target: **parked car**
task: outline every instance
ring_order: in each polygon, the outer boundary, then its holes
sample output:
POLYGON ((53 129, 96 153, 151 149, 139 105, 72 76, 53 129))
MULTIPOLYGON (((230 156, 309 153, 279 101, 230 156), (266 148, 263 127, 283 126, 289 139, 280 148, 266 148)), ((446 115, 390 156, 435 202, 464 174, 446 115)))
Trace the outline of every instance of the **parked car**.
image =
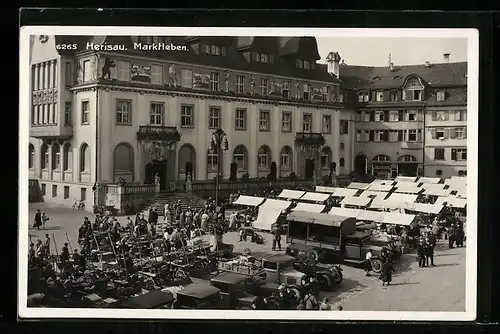
POLYGON ((236 273, 228 272, 224 272, 210 279, 210 284, 220 290, 221 300, 221 307, 228 309, 251 309, 257 297, 246 292, 246 283, 250 280, 248 276, 236 273))
POLYGON ((176 307, 184 309, 216 309, 220 307, 221 297, 219 289, 208 284, 192 283, 177 291, 176 297, 175 306, 176 307))
POLYGON ((152 290, 148 292, 131 298, 119 304, 119 308, 134 309, 157 309, 170 308, 175 299, 172 293, 165 291, 156 290, 152 290))

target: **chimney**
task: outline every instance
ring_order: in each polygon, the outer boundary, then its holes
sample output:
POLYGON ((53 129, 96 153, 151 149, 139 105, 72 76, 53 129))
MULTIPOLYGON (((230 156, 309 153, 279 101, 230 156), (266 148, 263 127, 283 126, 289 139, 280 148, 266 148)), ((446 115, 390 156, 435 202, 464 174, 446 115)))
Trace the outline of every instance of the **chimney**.
POLYGON ((450 53, 444 53, 443 55, 444 59, 444 63, 449 63, 450 61, 450 53))
POLYGON ((339 72, 340 62, 341 58, 339 53, 337 52, 330 52, 326 58, 327 64, 327 70, 331 75, 335 75, 338 79, 339 77, 339 72))
POLYGON ((431 67, 430 61, 426 61, 425 63, 425 67, 427 67, 427 68, 431 67))
POLYGON ((389 68, 391 72, 394 71, 394 63, 392 61, 392 56, 393 55, 389 54, 388 61, 389 68))

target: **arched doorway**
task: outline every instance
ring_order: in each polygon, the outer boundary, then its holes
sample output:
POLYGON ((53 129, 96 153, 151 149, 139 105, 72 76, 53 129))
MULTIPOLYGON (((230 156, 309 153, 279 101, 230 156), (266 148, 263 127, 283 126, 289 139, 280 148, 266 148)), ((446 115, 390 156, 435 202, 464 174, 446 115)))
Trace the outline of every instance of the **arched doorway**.
POLYGON ((373 158, 372 163, 372 175, 380 179, 388 179, 391 177, 392 173, 392 164, 391 159, 389 156, 385 155, 378 155, 373 158))
POLYGON ((366 175, 367 173, 367 158, 365 155, 361 154, 360 154, 356 156, 354 162, 354 170, 356 174, 361 175, 366 175))
POLYGON ((116 146, 114 151, 113 170, 113 176, 114 182, 118 182, 118 178, 123 178, 126 182, 130 183, 134 181, 134 153, 133 149, 131 145, 127 143, 121 143, 116 146))
POLYGON ((416 157, 412 155, 403 155, 398 158, 397 166, 398 170, 398 175, 416 177, 418 173, 418 165, 416 157))
POLYGON ((183 181, 190 177, 193 181, 196 177, 196 152, 194 147, 190 144, 185 144, 180 147, 178 155, 178 179, 183 181))

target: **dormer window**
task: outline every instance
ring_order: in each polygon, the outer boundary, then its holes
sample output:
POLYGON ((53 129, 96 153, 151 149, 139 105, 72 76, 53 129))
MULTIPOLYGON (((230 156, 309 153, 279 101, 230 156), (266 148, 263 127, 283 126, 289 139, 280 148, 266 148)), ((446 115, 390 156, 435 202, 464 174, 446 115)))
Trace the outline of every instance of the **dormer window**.
POLYGON ((384 92, 377 92, 376 95, 376 101, 379 102, 383 102, 384 100, 384 92))
POLYGON ((409 79, 408 79, 406 83, 405 87, 403 91, 403 99, 406 101, 420 101, 422 100, 423 90, 424 88, 417 77, 413 77, 409 79))
POLYGON ((397 97, 398 93, 396 91, 392 91, 391 93, 390 91, 390 98, 392 102, 397 101, 398 98, 397 97))
POLYGON ((314 69, 315 67, 314 61, 310 61, 297 59, 296 62, 296 67, 303 69, 310 70, 310 69, 314 69))
POLYGON ((254 60, 258 62, 267 63, 274 63, 274 57, 275 56, 264 53, 254 53, 254 60))
POLYGON ((310 62, 306 61, 304 61, 304 69, 310 69, 310 62))
POLYGON ((358 102, 369 102, 369 92, 362 92, 358 94, 358 102))
POLYGON ((211 45, 206 44, 203 49, 204 53, 216 56, 226 56, 227 50, 225 46, 211 45))
POLYGON ((437 95, 436 97, 438 102, 444 102, 445 100, 445 92, 443 91, 439 91, 438 93, 437 91, 437 95))
POLYGON ((299 59, 297 59, 296 64, 297 67, 299 68, 303 68, 303 61, 299 59))

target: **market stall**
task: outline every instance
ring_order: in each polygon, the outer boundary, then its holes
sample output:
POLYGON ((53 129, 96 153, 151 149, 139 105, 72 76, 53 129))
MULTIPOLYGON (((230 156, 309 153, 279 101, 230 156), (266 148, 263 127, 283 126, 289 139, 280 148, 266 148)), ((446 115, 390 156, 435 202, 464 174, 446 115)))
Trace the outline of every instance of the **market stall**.
POLYGON ((350 189, 366 190, 369 186, 371 184, 367 183, 352 182, 346 187, 350 189))
POLYGON ((391 191, 393 188, 394 187, 390 184, 386 184, 374 182, 375 183, 371 183, 369 187, 367 189, 368 191, 387 192, 391 191))
POLYGON ((306 192, 300 199, 300 201, 320 202, 324 202, 332 195, 328 194, 313 192, 306 192))
POLYGON ((467 203, 467 199, 459 198, 455 196, 448 196, 446 197, 438 197, 438 198, 435 203, 437 205, 446 205, 447 207, 464 208, 466 207, 467 203))
POLYGON ((439 182, 442 180, 441 179, 441 178, 424 177, 420 177, 418 180, 418 183, 429 184, 443 184, 439 182))
POLYGON ((400 193, 392 193, 387 199, 387 200, 395 202, 404 203, 414 203, 418 197, 419 196, 414 194, 400 193))
POLYGON ((408 226, 412 223, 416 216, 414 215, 409 214, 393 213, 385 213, 381 221, 382 223, 389 224, 397 225, 408 226))
POLYGON ((417 177, 409 177, 403 176, 400 176, 396 177, 395 181, 399 183, 402 182, 409 182, 411 183, 416 181, 417 179, 417 177))
POLYGON ((358 189, 342 188, 334 187, 330 187, 316 186, 316 192, 322 193, 326 193, 331 194, 332 197, 346 197, 353 196, 359 191, 358 189))
POLYGON ((340 202, 343 208, 346 205, 355 206, 364 207, 368 205, 372 199, 369 197, 356 197, 352 196, 350 197, 346 197, 340 202))
POLYGON ((250 206, 255 207, 261 205, 265 200, 266 199, 261 197, 249 196, 242 195, 238 197, 237 200, 232 203, 233 204, 237 205, 250 206))
POLYGON ((253 227, 257 229, 270 231, 272 226, 277 220, 281 213, 285 210, 291 206, 291 202, 282 200, 268 199, 259 207, 257 219, 252 223, 253 227))
POLYGON ((407 203, 405 207, 406 210, 429 214, 438 214, 443 210, 444 206, 445 205, 441 204, 415 203, 407 203))
POLYGON ((334 215, 344 217, 349 217, 356 218, 362 210, 346 208, 333 207, 328 213, 332 215, 334 215))
POLYGON ((276 197, 284 199, 288 199, 292 200, 301 198, 306 192, 305 191, 293 190, 285 189, 276 197))
POLYGON ((398 182, 395 186, 395 192, 398 193, 417 194, 423 191, 424 189, 420 187, 418 187, 418 183, 410 182, 398 182))
POLYGON ((319 213, 323 212, 326 207, 325 205, 317 204, 306 203, 302 203, 298 202, 296 207, 291 210, 294 211, 301 211, 315 213, 319 213))
POLYGON ((365 190, 357 197, 364 198, 369 198, 373 199, 377 198, 381 199, 385 199, 389 194, 388 192, 381 192, 365 190))

